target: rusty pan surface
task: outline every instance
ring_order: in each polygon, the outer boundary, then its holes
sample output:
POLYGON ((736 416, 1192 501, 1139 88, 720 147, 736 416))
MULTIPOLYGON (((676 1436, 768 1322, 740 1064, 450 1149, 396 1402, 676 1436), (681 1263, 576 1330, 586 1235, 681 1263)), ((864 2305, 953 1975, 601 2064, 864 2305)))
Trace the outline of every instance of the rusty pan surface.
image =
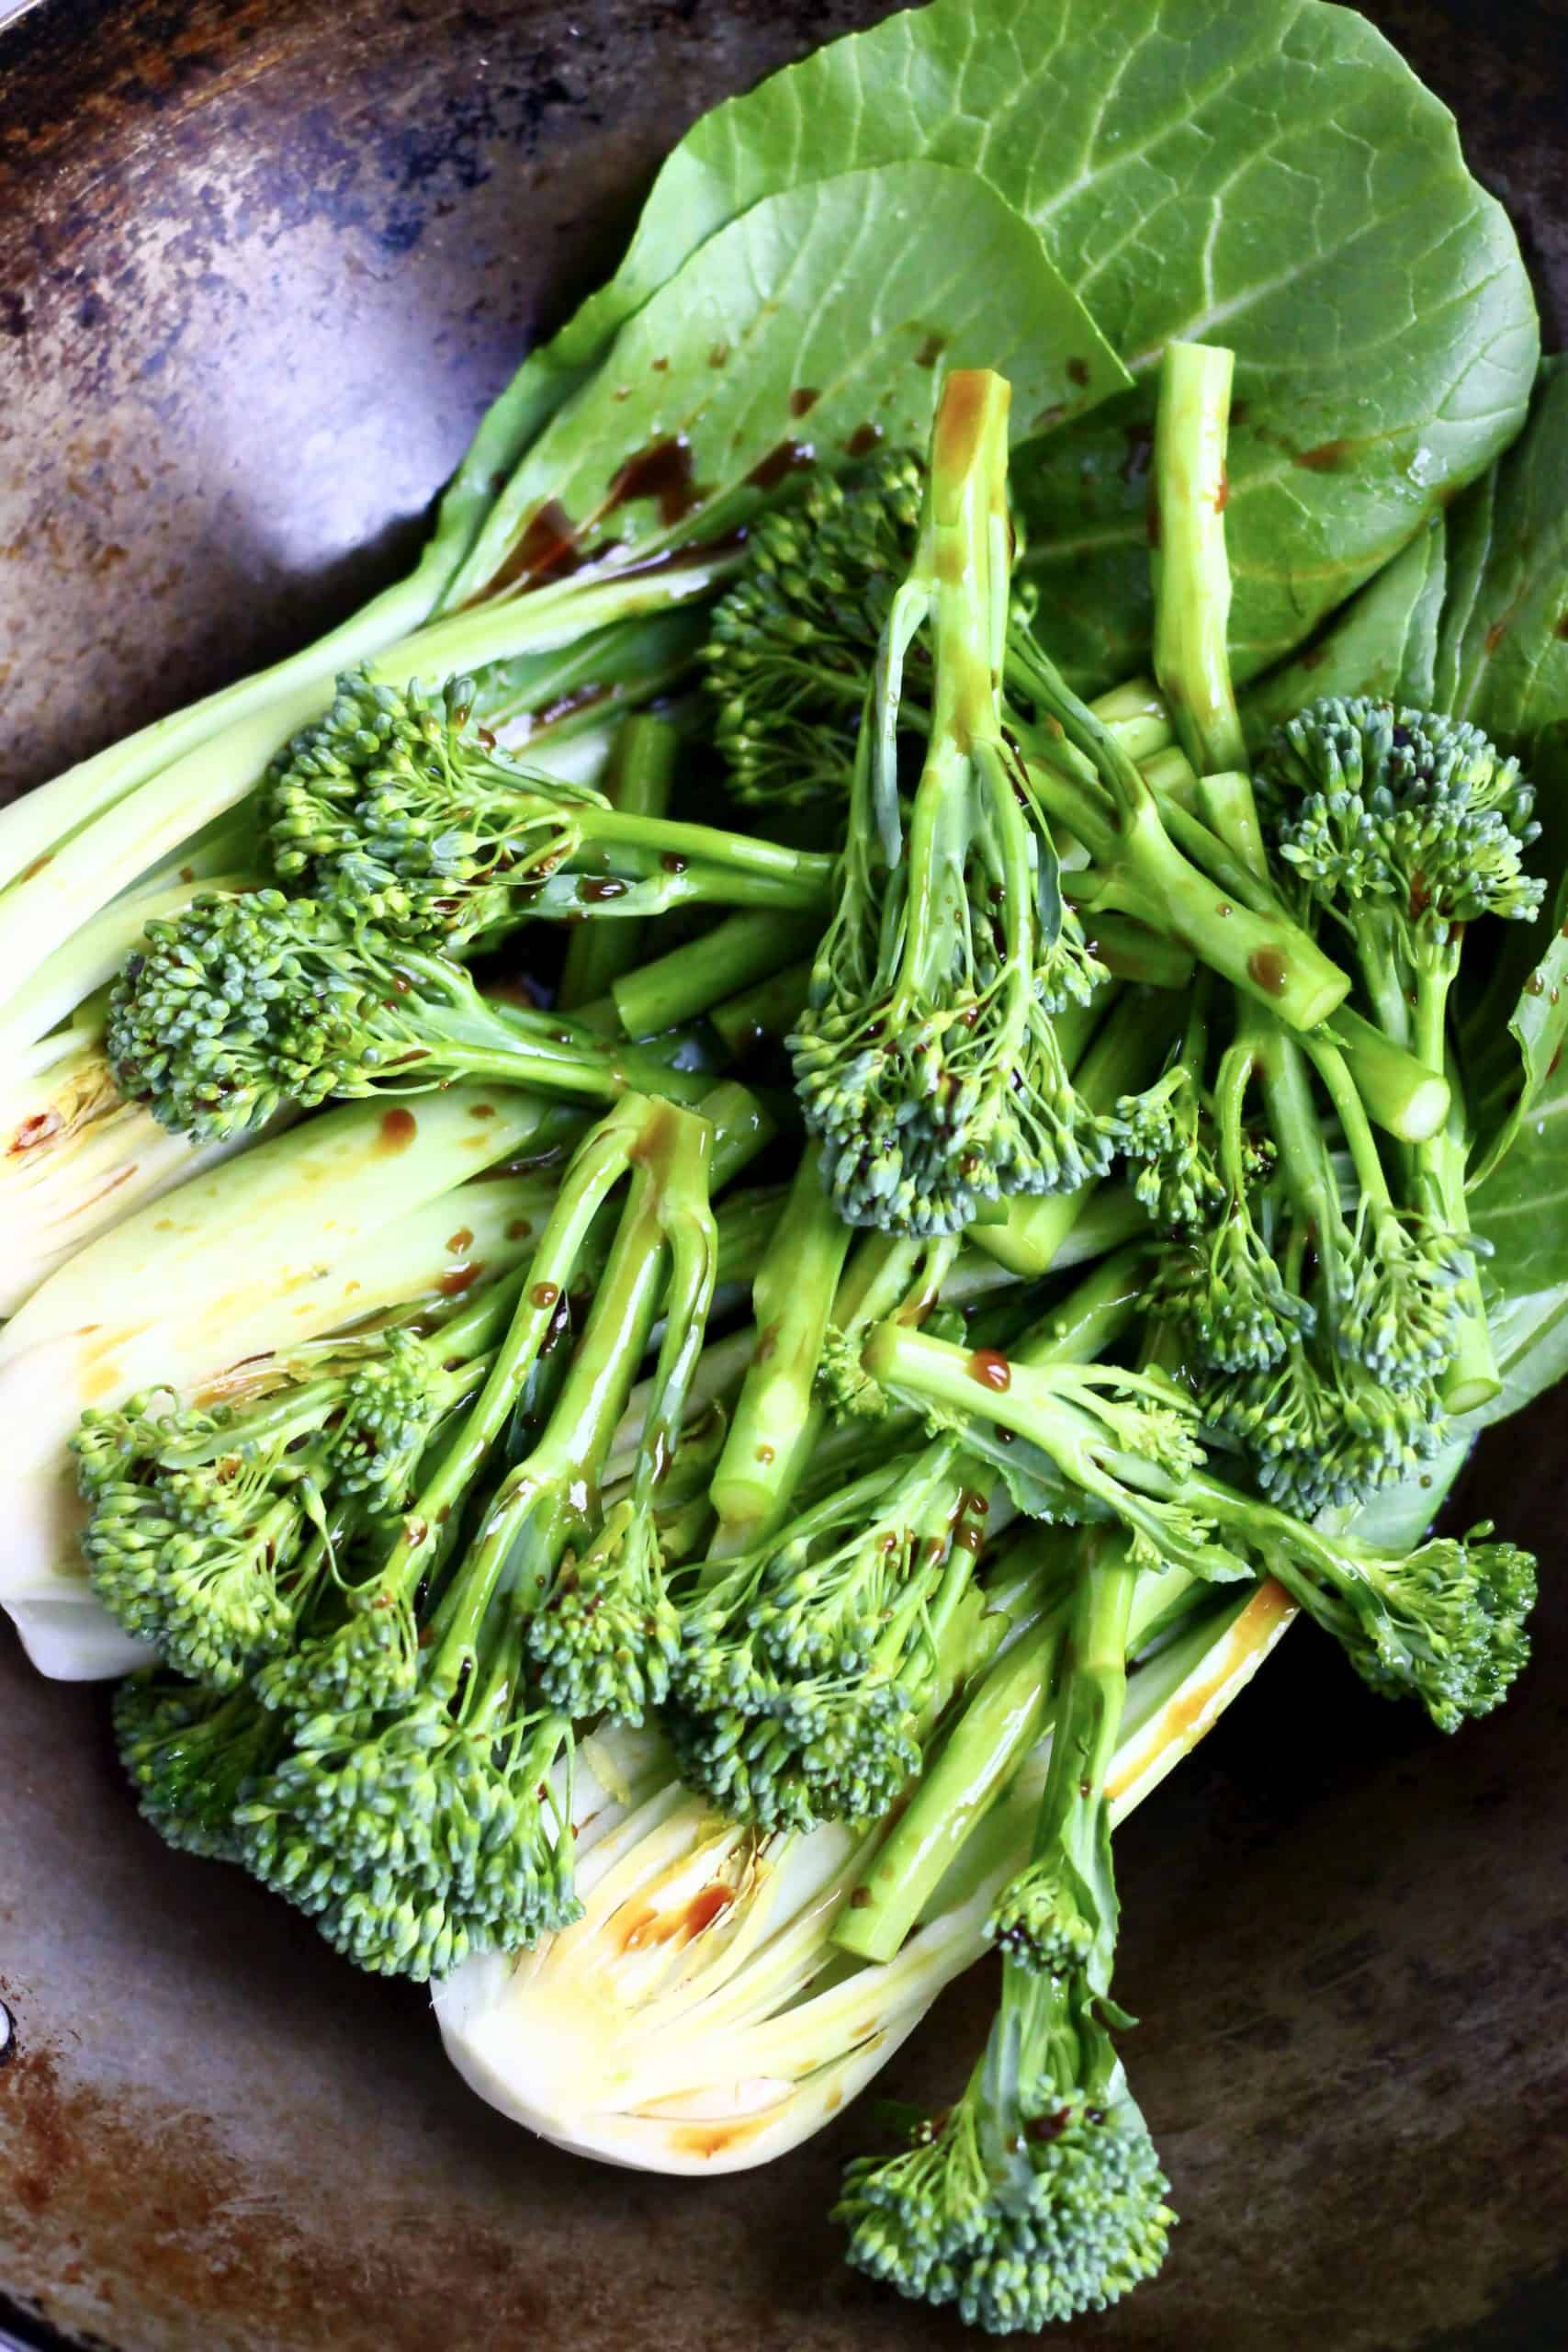
MULTIPOLYGON (((45 0, 0 37, 0 790, 20 790, 109 738, 313 634, 409 560, 431 497, 523 347, 607 267, 656 162, 696 111, 880 9, 865 0, 45 0)), ((955 2323, 886 2298, 844 2271, 827 2217, 840 2165, 870 2130, 863 2106, 775 2168, 705 2184, 597 2169, 540 2145, 478 2104, 444 2064, 422 1994, 365 1979, 330 1957, 306 1924, 239 1875, 163 1849, 116 1782, 102 1691, 44 1685, 0 1634, 0 1990, 17 2027, 0 2089, 0 2335, 141 2352, 908 2352, 964 2341, 955 2323)), ((1299 1628, 1246 1700, 1122 1836, 1123 1991, 1142 2015, 1135 2076, 1185 2217, 1163 2278, 1069 2340, 1123 2352, 1514 2352, 1568 2345, 1568 1612, 1558 1571, 1567 1404, 1549 1400, 1483 1449, 1459 1508, 1495 1513, 1544 1565, 1537 1664, 1504 1713, 1448 1743, 1365 1693, 1320 1638, 1299 1628)), ((1548 0, 1422 7, 1370 9, 1462 118, 1472 161, 1515 210, 1559 346, 1568 284, 1568 11, 1548 0)), ((954 1989, 883 2079, 887 2092, 929 2099, 957 2086, 992 1997, 984 1971, 954 1989)))

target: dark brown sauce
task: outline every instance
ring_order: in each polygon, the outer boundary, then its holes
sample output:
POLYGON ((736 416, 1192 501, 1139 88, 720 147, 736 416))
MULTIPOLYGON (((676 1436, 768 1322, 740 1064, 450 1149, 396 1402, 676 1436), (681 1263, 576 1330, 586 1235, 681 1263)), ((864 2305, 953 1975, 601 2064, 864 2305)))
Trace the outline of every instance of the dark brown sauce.
POLYGON ((524 1217, 516 1217, 510 1221, 506 1228, 506 1238, 512 1240, 520 1240, 526 1238, 532 1233, 533 1227, 531 1220, 524 1217))
POLYGON ((436 1287, 446 1297, 459 1296, 474 1283, 482 1271, 482 1262, 475 1261, 454 1268, 439 1279, 436 1287))
POLYGON ((708 365, 715 369, 722 368, 728 362, 729 356, 729 346, 721 341, 711 347, 708 356, 708 365))
POLYGON ((703 1932, 735 1902, 733 1891, 718 1883, 697 1892, 688 1904, 685 1917, 686 1936, 693 1938, 703 1932))
POLYGON ((466 1227, 461 1227, 448 1238, 445 1246, 450 1251, 456 1253, 465 1250, 471 1246, 474 1238, 472 1230, 466 1227))
POLYGON ((1484 650, 1489 655, 1496 650, 1506 632, 1506 620, 1499 620, 1487 629, 1483 641, 1484 650))
POLYGON ((1214 496, 1213 506, 1216 514, 1223 514, 1228 505, 1230 495, 1228 471, 1222 467, 1219 483, 1214 496))
POLYGON ((535 1306, 543 1310, 549 1310, 557 1305, 561 1295, 559 1286, 547 1282, 541 1282, 534 1285, 530 1293, 530 1299, 535 1306))
POLYGON ((867 422, 857 427, 848 439, 846 446, 848 453, 854 458, 863 458, 874 451, 884 437, 884 428, 874 422, 867 422))
POLYGON ((30 1115, 17 1126, 7 1148, 7 1156, 18 1156, 44 1144, 63 1128, 65 1123, 62 1114, 52 1107, 30 1115))
POLYGON ((592 903, 610 901, 626 895, 628 887, 625 882, 614 877, 586 878, 578 884, 578 897, 583 900, 592 903))
POLYGON ((1343 468, 1354 447, 1350 440, 1341 437, 1326 441, 1294 455, 1294 463, 1303 469, 1315 471, 1334 471, 1343 468))
POLYGON ((1249 956, 1247 967, 1249 976, 1261 989, 1272 996, 1282 995, 1287 980, 1286 958, 1278 949, 1258 948, 1249 956))
POLYGON ((480 1103, 471 1106, 468 1114, 470 1118, 480 1121, 487 1120, 496 1115, 494 1105, 488 1103, 480 1103))
POLYGON ((745 477, 747 484, 766 492, 774 489, 792 473, 810 468, 817 461, 814 445, 795 440, 784 440, 769 452, 745 477))
POLYGON ((655 500, 660 523, 669 527, 680 522, 696 506, 705 492, 694 481, 694 463, 690 445, 685 436, 678 434, 653 444, 626 460, 612 477, 604 511, 609 514, 621 505, 647 499, 655 500))
POLYGON ((1010 1385, 1011 1370, 1007 1358, 999 1351, 991 1348, 982 1348, 973 1352, 968 1359, 966 1368, 971 1378, 996 1393, 1005 1392, 1010 1385))
POLYGON ((775 1450, 772 1445, 761 1444, 755 1449, 755 1458, 764 1465, 772 1464, 775 1458, 775 1450))
POLYGON ((1087 387, 1091 377, 1088 360, 1075 356, 1066 361, 1066 373, 1069 379, 1074 385, 1082 388, 1087 387))
POLYGON ((558 501, 547 501, 532 518, 493 576, 470 602, 479 604, 517 585, 531 587, 550 580, 567 577, 579 569, 582 560, 576 548, 576 528, 558 501))
POLYGON ((413 1113, 401 1106, 385 1112, 379 1123, 379 1149, 384 1153, 401 1152, 410 1147, 417 1133, 417 1122, 413 1113))
POLYGON ((817 403, 821 396, 819 389, 813 387, 797 387, 790 392, 788 403, 790 413, 797 419, 806 416, 817 403))
POLYGON ((915 354, 916 365, 925 368, 933 368, 947 345, 947 337, 938 332, 930 332, 925 336, 915 354))

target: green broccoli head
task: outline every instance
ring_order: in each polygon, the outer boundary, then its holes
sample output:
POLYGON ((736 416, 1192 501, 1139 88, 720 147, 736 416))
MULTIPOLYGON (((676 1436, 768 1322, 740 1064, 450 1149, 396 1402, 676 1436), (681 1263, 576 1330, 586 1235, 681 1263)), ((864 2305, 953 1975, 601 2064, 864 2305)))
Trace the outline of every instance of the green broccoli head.
POLYGON ((288 1751, 236 1810, 235 1829, 243 1858, 254 1875, 305 1911, 333 1948, 370 1972, 425 1979, 456 1967, 470 1951, 526 1944, 579 1915, 570 1878, 570 1833, 547 1779, 568 1734, 560 1718, 514 1717, 507 1707, 465 1707, 466 1691, 425 1688, 400 1709, 322 1714, 295 1724, 288 1751))
POLYGON ((738 798, 760 806, 842 800, 848 793, 855 735, 888 605, 915 550, 925 471, 914 455, 894 450, 844 477, 817 476, 802 502, 766 514, 751 529, 745 571, 715 607, 705 654, 707 689, 716 708, 716 738, 738 798))
POLYGON ((310 1531, 310 1515, 300 1490, 274 1491, 270 1480, 231 1459, 187 1470, 154 1470, 97 1487, 82 1540, 94 1592, 128 1632, 152 1643, 174 1669, 220 1689, 231 1688, 293 1634, 299 1605, 290 1577, 310 1531))
POLYGON ((835 2217, 849 2228, 851 2264, 915 2301, 956 2305, 963 2321, 995 2334, 1034 2332, 1107 2306, 1159 2270, 1175 2218, 1167 2201, 1168 2187, 1143 2120, 1125 2097, 1112 2102, 1078 2090, 1061 2095, 1048 2079, 1031 2085, 1007 2113, 1008 2145, 996 2144, 996 2120, 979 2111, 973 2089, 953 2109, 916 2131, 911 2147, 888 2160, 860 2160, 850 2165, 835 2217))
POLYGON ((653 1511, 624 1498, 607 1512, 602 1529, 579 1559, 564 1563, 544 1604, 529 1622, 526 1643, 540 1691, 550 1704, 579 1719, 608 1713, 635 1726, 665 1701, 680 1641, 680 1621, 666 1584, 659 1530, 653 1511))
POLYGON ((1449 1732, 1498 1706, 1529 1657, 1526 1621, 1536 1599, 1536 1565, 1530 1555, 1509 1544, 1491 1542, 1491 1524, 1482 1523, 1461 1537, 1437 1537, 1407 1554, 1379 1550, 1319 1532, 1305 1543, 1284 1535, 1269 1549, 1271 1566, 1293 1547, 1288 1587, 1341 1642, 1359 1672, 1382 1696, 1418 1698, 1438 1729, 1449 1732))
POLYGON ((1314 897, 1344 913, 1364 900, 1385 900, 1415 933, 1447 936, 1450 927, 1489 916, 1531 921, 1539 910, 1545 883, 1523 872, 1523 854, 1540 832, 1532 817, 1534 792, 1481 729, 1470 723, 1366 697, 1314 703, 1278 730, 1258 767, 1258 789, 1279 853, 1314 897))
POLYGON ((268 771, 269 827, 274 865, 279 876, 401 939, 434 944, 468 940, 507 920, 579 848, 584 816, 607 803, 588 789, 532 777, 470 725, 474 681, 453 677, 434 695, 412 682, 403 690, 375 683, 363 669, 340 677, 336 699, 324 718, 295 738, 268 771))
POLYGON ((1077 1876, 1059 1851, 1052 1850, 1032 1861, 1006 1883, 987 1922, 986 1935, 1011 1962, 1028 1973, 1059 1974, 1088 1963, 1100 1929, 1084 1903, 1077 1876))
POLYGON ((143 1815, 169 1845, 204 1857, 233 1860, 242 1859, 234 1815, 253 1782, 269 1770, 285 1743, 280 1728, 244 1687, 223 1692, 152 1668, 121 1682, 112 1702, 118 1751, 143 1815))
POLYGON ((1178 1057, 1155 1083, 1140 1094, 1121 1096, 1111 1115, 1110 1131, 1116 1150, 1131 1162, 1134 1195, 1161 1232, 1201 1230, 1224 1208, 1227 1192, 1216 1162, 1213 1136, 1199 1084, 1186 1060, 1178 1057))
POLYGON ((286 1103, 311 1109, 335 1094, 367 1091, 366 1068, 382 1058, 374 1041, 383 1001, 397 997, 396 977, 378 961, 373 934, 355 935, 334 912, 314 902, 267 890, 234 897, 203 896, 176 919, 149 924, 144 946, 130 957, 112 990, 107 1033, 108 1056, 123 1092, 150 1105, 162 1125, 204 1140, 222 1139, 263 1125, 286 1103))

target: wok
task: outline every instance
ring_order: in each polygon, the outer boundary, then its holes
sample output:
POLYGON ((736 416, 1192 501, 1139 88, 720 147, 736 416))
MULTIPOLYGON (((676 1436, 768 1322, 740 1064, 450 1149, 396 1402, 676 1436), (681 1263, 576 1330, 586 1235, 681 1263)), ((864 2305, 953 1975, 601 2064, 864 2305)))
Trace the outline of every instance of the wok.
MULTIPOLYGON (((523 348, 608 267, 658 159, 701 108, 881 9, 871 0, 46 0, 0 35, 0 786, 17 791, 128 729, 309 639, 409 560, 432 496, 523 348)), ((883 2295, 842 2268, 827 2216, 840 2165, 870 2129, 863 2109, 770 2171, 703 2184, 599 2170, 534 2142, 476 2102, 443 2061, 423 1994, 358 1976, 254 1884, 162 1848, 116 1781, 103 1691, 39 1681, 0 1635, 0 1991, 16 2024, 0 2086, 0 2322, 26 2345, 92 2344, 124 2352, 467 2352, 493 2345, 716 2352, 909 2352, 964 2341, 956 2323, 883 2295)), ((1455 1510, 1495 1513, 1546 1568, 1536 1665, 1505 1712, 1448 1743, 1371 1696, 1305 1628, 1123 1837, 1121 1992, 1147 2019, 1136 2040, 1136 2079, 1185 2217, 1163 2278, 1069 2341, 1135 2352, 1518 2352, 1568 2342, 1568 1611, 1557 1569, 1568 1399, 1547 1401, 1482 1449, 1455 1510)), ((1551 0, 1461 7, 1399 4, 1370 10, 1462 118, 1472 161, 1515 211, 1559 347, 1568 278, 1568 12, 1551 0)), ((953 1989, 879 2086, 928 2100, 959 2080, 992 1998, 984 1973, 953 1989)))

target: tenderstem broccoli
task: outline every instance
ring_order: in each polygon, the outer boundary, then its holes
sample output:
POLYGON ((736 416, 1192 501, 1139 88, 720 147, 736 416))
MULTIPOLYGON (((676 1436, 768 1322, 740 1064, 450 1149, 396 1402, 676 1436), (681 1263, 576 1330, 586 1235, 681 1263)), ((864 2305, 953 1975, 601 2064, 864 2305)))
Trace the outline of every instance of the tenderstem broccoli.
POLYGON ((477 1402, 441 1449, 380 1566, 350 1588, 290 1657, 263 1673, 260 1695, 293 1719, 289 1748, 239 1807, 234 1826, 248 1867, 314 1916, 328 1939, 366 1967, 422 1976, 452 1966, 468 1950, 524 1942, 574 1915, 569 1830, 572 1706, 608 1687, 629 1715, 660 1687, 661 1566, 644 1528, 682 1428, 681 1396, 715 1279, 705 1123, 670 1105, 628 1098, 581 1147, 530 1270, 523 1298, 477 1402), (624 1510, 602 1516, 598 1474, 662 1302, 671 1306, 644 1446, 647 1466, 624 1510), (627 1192, 613 1246, 575 1349, 566 1303, 580 1254, 604 1203, 624 1180, 627 1192), (485 1472, 510 1423, 522 1455, 485 1494, 485 1472), (624 1656, 628 1622, 639 1639, 624 1656))
POLYGON ((1111 1998, 1118 1910, 1111 1861, 1109 1783, 1126 1691, 1125 1645, 1136 1571, 1132 1546, 1111 1544, 1082 1558, 1064 1645, 1064 1673, 1032 1857, 1000 1892, 986 1929, 1004 1955, 1001 1999, 986 2049, 961 2099, 941 2118, 920 2124, 904 2154, 851 2164, 837 2216, 850 2227, 850 2261, 913 2298, 957 2304, 964 2319, 998 2333, 1038 2328, 1108 2304, 1160 2267, 1173 2216, 1149 2133, 1129 2091, 1111 2034, 1133 2023, 1111 1998))
POLYGON ((707 1081, 671 1067, 648 1050, 610 1041, 563 1016, 549 1016, 485 999, 464 969, 440 956, 405 946, 314 901, 265 890, 226 899, 203 897, 175 922, 154 922, 114 988, 107 1029, 109 1057, 124 1093, 149 1104, 163 1125, 216 1140, 265 1124, 284 1104, 309 1109, 333 1097, 414 1093, 469 1076, 603 1102, 633 1085, 689 1102, 700 1099, 707 1081))
POLYGON ((1273 843, 1309 903, 1333 921, 1352 942, 1368 1001, 1383 1031, 1454 1084, 1451 1114, 1439 1131, 1412 1142, 1406 1163, 1416 1206, 1428 1229, 1447 1235, 1458 1260, 1455 1329, 1446 1343, 1440 1386, 1450 1410, 1468 1412, 1497 1394, 1500 1384, 1489 1340, 1465 1203, 1466 1122, 1449 1044, 1449 1006, 1468 926, 1484 918, 1533 922, 1541 904, 1545 882, 1525 871, 1524 854, 1537 835, 1532 789, 1478 728, 1430 713, 1360 698, 1316 703, 1276 732, 1258 771, 1273 843))
MULTIPOLYGON (((1323 1529, 1232 1487, 1207 1471, 1182 1409, 1145 1376, 1128 1374, 1104 1381, 1079 1370, 1014 1363, 979 1377, 964 1350, 922 1333, 884 1323, 874 1334, 866 1351, 868 1368, 901 1402, 920 1402, 964 1434, 976 1418, 998 1424, 1040 1448, 1072 1487, 1112 1512, 1133 1538, 1134 1555, 1148 1566, 1166 1559, 1200 1577, 1269 1573, 1342 1644, 1357 1670, 1381 1693, 1417 1697, 1442 1730, 1495 1707, 1529 1657, 1525 1621, 1535 1596, 1534 1563, 1529 1555, 1477 1529, 1467 1539, 1436 1538, 1408 1553, 1386 1551, 1323 1529)), ((991 1457, 1007 1470, 1005 1447, 991 1457)))
POLYGON ((274 865, 282 879, 415 945, 468 948, 531 919, 638 918, 683 905, 713 902, 795 911, 826 904, 830 861, 750 837, 616 808, 604 793, 527 770, 482 739, 472 724, 473 679, 451 678, 437 696, 412 683, 400 693, 361 673, 345 673, 329 712, 292 740, 268 774, 269 831, 274 865))
POLYGON ((824 1140, 827 1179, 845 1221, 913 1234, 957 1232, 987 1204, 1015 1194, 1074 1189, 1108 1167, 1110 1147, 1073 1093, 1051 1020, 1057 1007, 1086 999, 1101 974, 1060 893, 1056 854, 1008 741, 994 684, 1005 629, 1010 551, 1005 485, 1008 386, 981 371, 955 371, 942 390, 918 553, 891 603, 878 657, 875 694, 859 741, 839 906, 818 954, 809 1005, 793 1042, 797 1087, 807 1125, 824 1140), (907 825, 898 808, 897 743, 901 694, 913 641, 927 631, 933 708, 924 763, 907 825))

